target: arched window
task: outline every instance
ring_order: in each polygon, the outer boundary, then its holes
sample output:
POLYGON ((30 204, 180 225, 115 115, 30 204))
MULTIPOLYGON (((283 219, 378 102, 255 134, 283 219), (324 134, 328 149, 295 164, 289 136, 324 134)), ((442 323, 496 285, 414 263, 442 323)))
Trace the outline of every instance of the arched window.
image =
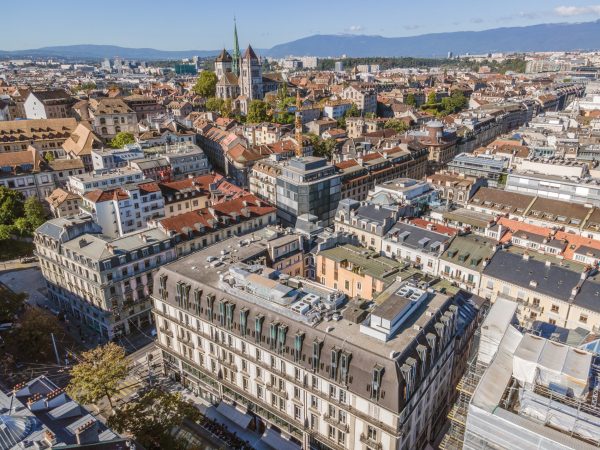
POLYGON ((103 116, 101 119, 100 117, 100 123, 101 125, 105 125, 106 124, 106 120, 103 116))
POLYGON ((116 126, 115 128, 115 132, 117 133, 121 132, 121 128, 120 126, 116 126))
POLYGON ((106 127, 102 127, 101 129, 101 133, 104 135, 108 134, 107 133, 107 129, 106 127))

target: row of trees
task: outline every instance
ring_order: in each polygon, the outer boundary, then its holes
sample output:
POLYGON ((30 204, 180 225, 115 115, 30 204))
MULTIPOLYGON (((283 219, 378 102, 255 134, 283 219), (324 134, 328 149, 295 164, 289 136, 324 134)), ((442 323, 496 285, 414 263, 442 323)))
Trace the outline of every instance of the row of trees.
POLYGON ((7 240, 11 239, 14 235, 25 236, 29 236, 37 228, 45 222, 46 218, 46 213, 40 201, 34 196, 25 199, 22 193, 2 186, 0 189, 0 246, 4 245, 8 245, 7 240))
MULTIPOLYGON (((503 73, 510 71, 520 73, 524 73, 526 68, 526 62, 524 58, 514 58, 505 60, 501 62, 490 60, 477 61, 465 58, 457 59, 435 58, 393 57, 365 57, 363 58, 346 58, 341 60, 344 64, 344 66, 349 68, 364 64, 379 65, 382 70, 394 68, 427 68, 440 67, 444 68, 477 71, 483 66, 489 66, 492 72, 503 73)), ((336 60, 332 59, 319 59, 317 68, 320 70, 333 70, 336 60)))

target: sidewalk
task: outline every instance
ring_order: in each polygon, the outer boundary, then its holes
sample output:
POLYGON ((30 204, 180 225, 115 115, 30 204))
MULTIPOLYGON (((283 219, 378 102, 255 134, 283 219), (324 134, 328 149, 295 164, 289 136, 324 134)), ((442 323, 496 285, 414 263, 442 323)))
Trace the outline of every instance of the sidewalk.
POLYGON ((179 392, 185 400, 188 400, 195 404, 198 409, 207 417, 223 425, 232 433, 243 440, 248 442, 255 450, 273 450, 270 446, 261 440, 262 435, 247 429, 243 429, 238 425, 227 418, 217 411, 217 408, 209 402, 197 396, 179 384, 180 383, 172 382, 163 384, 171 392, 179 392))

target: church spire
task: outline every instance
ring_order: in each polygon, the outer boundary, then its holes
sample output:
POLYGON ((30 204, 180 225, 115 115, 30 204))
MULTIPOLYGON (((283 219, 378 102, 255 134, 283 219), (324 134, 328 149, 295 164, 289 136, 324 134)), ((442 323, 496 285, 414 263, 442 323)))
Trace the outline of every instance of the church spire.
POLYGON ((237 24, 234 16, 234 46, 232 58, 233 59, 232 64, 232 71, 236 76, 240 76, 240 66, 239 68, 240 53, 238 39, 237 28, 237 24))

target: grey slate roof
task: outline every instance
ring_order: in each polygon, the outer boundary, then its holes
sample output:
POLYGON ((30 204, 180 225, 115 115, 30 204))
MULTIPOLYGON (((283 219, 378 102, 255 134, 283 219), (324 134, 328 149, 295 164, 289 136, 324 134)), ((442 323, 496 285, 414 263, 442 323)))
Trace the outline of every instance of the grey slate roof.
POLYGON ((409 224, 399 222, 393 226, 386 236, 388 238, 395 236, 399 237, 404 236, 404 240, 400 239, 399 242, 404 246, 421 250, 425 252, 438 252, 444 243, 451 240, 449 236, 409 224), (432 249, 432 245, 436 243, 440 244, 437 249, 432 249))
POLYGON ((581 278, 580 273, 565 268, 555 264, 547 265, 544 261, 535 259, 535 255, 530 256, 529 260, 525 260, 522 255, 498 250, 482 273, 515 285, 530 289, 552 297, 568 301, 572 294, 572 289, 577 286, 581 278))

